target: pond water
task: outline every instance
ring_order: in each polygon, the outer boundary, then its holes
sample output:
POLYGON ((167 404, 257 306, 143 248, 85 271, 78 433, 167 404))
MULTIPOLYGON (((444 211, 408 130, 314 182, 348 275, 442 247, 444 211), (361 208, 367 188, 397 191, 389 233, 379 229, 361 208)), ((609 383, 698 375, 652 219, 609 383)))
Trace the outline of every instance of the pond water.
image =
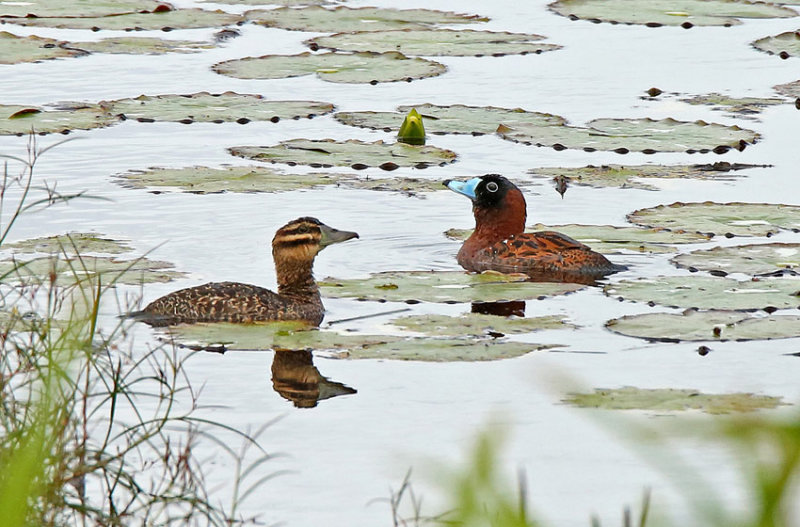
MULTIPOLYGON (((608 298, 596 287, 565 296, 527 303, 525 316, 561 314, 580 328, 518 336, 521 341, 563 345, 554 352, 537 352, 502 361, 441 363, 314 358, 321 375, 358 392, 321 401, 314 409, 297 408, 273 389, 272 352, 196 353, 187 364, 191 382, 202 389, 200 415, 250 431, 279 417, 261 437, 266 450, 284 455, 261 466, 263 473, 286 470, 245 503, 242 513, 283 525, 374 526, 392 523, 387 505, 369 501, 387 496, 410 468, 429 513, 439 512, 438 465, 462 461, 477 431, 493 420, 508 424, 509 442, 501 454, 510 479, 519 466, 527 470, 532 508, 553 525, 587 525, 592 512, 613 525, 625 504, 637 502, 643 487, 652 487, 655 512, 684 519, 677 486, 631 450, 620 416, 569 407, 559 402, 571 389, 601 387, 690 388, 709 393, 746 392, 779 396, 796 403, 800 395, 797 372, 800 339, 711 343, 708 356, 697 354, 698 342, 654 343, 610 333, 604 322, 626 314, 671 310, 608 298)), ((774 97, 773 85, 798 80, 798 58, 783 59, 751 49, 752 40, 797 29, 798 19, 750 20, 731 28, 653 28, 572 21, 547 11, 546 1, 353 1, 351 6, 420 7, 480 14, 492 20, 467 27, 541 34, 564 49, 539 55, 470 58, 438 57, 449 71, 437 78, 372 86, 328 83, 310 76, 283 80, 242 80, 218 75, 209 68, 220 60, 306 50, 301 41, 317 34, 243 25, 240 36, 202 54, 146 56, 96 54, 86 57, 0 67, 0 91, 3 104, 39 105, 66 100, 93 101, 158 94, 232 91, 259 94, 273 100, 302 99, 332 102, 339 111, 389 111, 400 105, 424 102, 522 108, 565 116, 574 126, 599 117, 646 117, 736 124, 763 134, 757 145, 724 154, 626 154, 540 148, 507 142, 495 136, 433 136, 428 143, 458 152, 457 163, 428 169, 364 170, 360 175, 441 180, 498 172, 516 181, 530 180, 529 168, 618 164, 735 162, 771 165, 730 181, 659 180, 658 191, 571 186, 562 200, 548 180, 534 180, 526 190, 529 222, 626 225, 625 214, 636 209, 680 201, 745 201, 800 205, 797 165, 798 112, 792 103, 774 106, 749 119, 678 101, 676 97, 641 98, 649 87, 691 95, 719 92, 738 97, 774 97)), ((284 193, 160 194, 121 188, 111 175, 154 166, 249 164, 226 153, 234 145, 271 145, 290 138, 392 140, 391 134, 341 125, 329 115, 309 120, 231 124, 122 123, 108 128, 70 134, 78 138, 45 154, 36 178, 56 184, 62 192, 83 191, 109 200, 80 200, 29 216, 13 233, 14 239, 91 230, 129 242, 138 252, 171 262, 190 277, 173 283, 120 288, 120 296, 141 295, 144 304, 172 290, 211 281, 233 280, 273 287, 275 278, 268 246, 275 230, 290 219, 310 214, 337 228, 358 231, 362 239, 326 249, 315 262, 317 277, 357 278, 388 270, 459 270, 455 257, 460 243, 444 237, 444 230, 474 225, 468 201, 446 190, 418 195, 330 187, 284 193)), ((687 441, 674 446, 736 505, 743 497, 728 454, 713 444, 687 441)), ((470 304, 382 304, 328 298, 326 322, 410 306, 413 313, 469 313, 470 304)), ((669 255, 624 255, 611 258, 631 269, 608 280, 687 273, 669 264, 669 255)), ((224 498, 231 468, 213 445, 206 445, 212 484, 224 498)), ((89 40, 120 33, 7 27, 3 30, 74 40, 89 40)), ((386 332, 387 316, 337 324, 340 331, 386 332)), ((153 330, 138 324, 130 338, 143 349, 156 344, 153 330)), ((209 39, 215 28, 152 34, 169 38, 209 39)), ((0 153, 24 153, 24 138, 0 136, 0 153)), ((718 237, 693 249, 766 241, 760 239, 718 237)), ((670 418, 635 412, 624 417, 650 425, 670 418)), ((243 12, 242 7, 184 1, 173 4, 243 12)), ((800 234, 784 231, 768 241, 800 242, 800 234)), ((116 304, 110 301, 104 308, 105 323, 115 325, 116 304)), ((239 438, 219 431, 220 438, 238 446, 239 438)), ((47 136, 41 145, 61 138, 47 136)))

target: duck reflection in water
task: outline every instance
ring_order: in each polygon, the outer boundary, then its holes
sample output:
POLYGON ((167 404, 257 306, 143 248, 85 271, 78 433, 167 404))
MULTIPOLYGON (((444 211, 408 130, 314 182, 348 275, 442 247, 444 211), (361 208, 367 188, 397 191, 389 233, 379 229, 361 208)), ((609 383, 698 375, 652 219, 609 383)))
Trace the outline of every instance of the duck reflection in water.
POLYGON ((471 305, 471 312, 479 314, 492 315, 506 317, 525 317, 526 301, 499 301, 497 302, 473 302, 471 305))
POLYGON ((314 365, 312 352, 307 350, 296 350, 276 349, 272 365, 272 382, 274 390, 284 398, 292 402, 297 408, 311 408, 316 406, 319 401, 343 395, 356 394, 357 390, 338 382, 332 381, 321 375, 314 365))
POLYGON ((508 273, 525 273, 534 281, 566 282, 593 284, 601 277, 624 270, 624 266, 614 264, 587 246, 565 235, 552 231, 524 232, 527 213, 526 201, 520 189, 502 175, 488 174, 465 181, 447 180, 443 182, 446 187, 471 199, 475 221, 475 230, 462 246, 457 255, 458 264, 469 271, 480 272, 490 270, 508 273))

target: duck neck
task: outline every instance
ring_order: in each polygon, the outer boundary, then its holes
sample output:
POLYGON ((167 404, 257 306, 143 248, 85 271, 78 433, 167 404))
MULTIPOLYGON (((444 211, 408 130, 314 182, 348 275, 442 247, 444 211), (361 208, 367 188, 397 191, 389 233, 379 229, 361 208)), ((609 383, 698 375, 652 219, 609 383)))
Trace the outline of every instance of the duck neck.
POLYGON ((526 205, 521 193, 509 193, 501 207, 473 207, 473 212, 476 224, 475 229, 471 236, 467 239, 462 248, 462 252, 466 255, 472 255, 478 251, 510 237, 524 232, 526 219, 526 205))
POLYGON ((306 302, 311 302, 320 301, 320 296, 318 287, 314 279, 312 270, 313 266, 313 259, 309 260, 286 260, 276 259, 275 264, 278 286, 278 293, 289 298, 306 302))

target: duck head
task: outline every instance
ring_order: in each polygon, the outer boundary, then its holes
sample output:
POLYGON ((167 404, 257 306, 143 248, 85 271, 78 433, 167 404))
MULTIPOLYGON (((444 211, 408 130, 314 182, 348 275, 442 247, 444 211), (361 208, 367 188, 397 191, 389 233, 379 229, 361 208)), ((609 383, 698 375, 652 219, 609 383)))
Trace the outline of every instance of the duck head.
POLYGON ((360 237, 356 232, 338 230, 327 225, 312 217, 302 217, 289 222, 277 231, 272 241, 273 257, 277 260, 312 260, 321 250, 330 245, 360 237))
POLYGON ((507 238, 512 235, 524 232, 526 217, 526 203, 522 193, 509 179, 497 174, 488 174, 465 181, 449 180, 442 182, 446 187, 471 199, 473 206, 473 213, 476 224, 475 231, 471 237, 474 243, 479 240, 485 244, 490 244, 507 238))

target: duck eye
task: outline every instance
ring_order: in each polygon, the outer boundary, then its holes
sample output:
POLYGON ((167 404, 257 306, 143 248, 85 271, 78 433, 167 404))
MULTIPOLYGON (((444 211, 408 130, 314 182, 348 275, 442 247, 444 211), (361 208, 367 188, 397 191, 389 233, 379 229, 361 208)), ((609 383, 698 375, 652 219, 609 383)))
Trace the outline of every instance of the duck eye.
POLYGON ((498 184, 495 182, 489 182, 486 184, 486 188, 488 191, 493 193, 497 191, 499 188, 498 184))

